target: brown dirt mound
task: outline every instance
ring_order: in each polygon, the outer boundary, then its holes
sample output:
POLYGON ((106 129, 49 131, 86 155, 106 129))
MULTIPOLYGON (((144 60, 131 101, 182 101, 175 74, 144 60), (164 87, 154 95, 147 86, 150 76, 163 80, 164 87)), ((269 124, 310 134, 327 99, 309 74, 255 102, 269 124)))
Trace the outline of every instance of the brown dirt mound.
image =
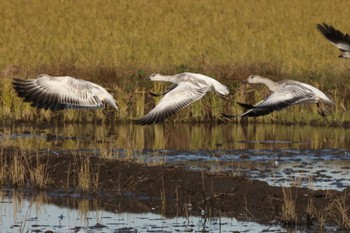
MULTIPOLYGON (((322 219, 339 224, 346 224, 338 222, 347 212, 341 212, 341 202, 344 208, 350 204, 349 200, 348 189, 342 192, 328 190, 320 191, 315 191, 303 188, 291 188, 271 187, 267 183, 230 175, 229 173, 212 173, 186 170, 180 167, 168 166, 150 166, 129 161, 122 161, 115 159, 103 159, 96 157, 89 157, 72 154, 52 155, 45 153, 35 154, 25 154, 28 170, 33 169, 40 164, 46 164, 48 181, 44 191, 52 196, 67 196, 79 194, 79 198, 90 198, 99 201, 99 207, 107 210, 137 212, 159 211, 166 216, 175 215, 199 214, 203 209, 207 216, 231 216, 239 219, 252 220, 262 223, 267 223, 276 219, 287 225, 302 224, 314 225, 312 224, 323 223, 322 219), (89 168, 89 187, 83 192, 79 179, 87 163, 89 168)), ((2 165, 9 167, 13 163, 15 156, 25 155, 12 148, 3 149, 2 158, 2 165)), ((16 187, 33 192, 40 191, 27 173, 24 186, 16 187)), ((8 186, 17 186, 12 183, 7 182, 8 186)))

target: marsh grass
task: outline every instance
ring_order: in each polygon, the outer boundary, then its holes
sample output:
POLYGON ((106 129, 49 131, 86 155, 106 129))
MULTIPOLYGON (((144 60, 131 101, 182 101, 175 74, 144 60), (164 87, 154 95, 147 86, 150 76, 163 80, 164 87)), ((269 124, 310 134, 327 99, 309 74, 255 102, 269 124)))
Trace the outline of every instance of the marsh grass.
POLYGON ((335 198, 328 206, 326 209, 328 217, 334 221, 337 225, 341 226, 341 228, 348 230, 350 230, 350 210, 349 205, 346 201, 346 197, 347 195, 346 193, 341 197, 335 198))
POLYGON ((78 189, 84 192, 86 192, 90 190, 91 182, 91 175, 92 177, 91 170, 91 165, 89 157, 83 157, 81 161, 80 168, 78 174, 78 189))
POLYGON ((161 208, 161 213, 165 215, 166 209, 166 202, 167 204, 166 198, 166 194, 164 182, 164 178, 165 177, 161 176, 161 188, 160 192, 161 204, 162 205, 161 208))
MULTIPOLYGON (((5 156, 4 154, 9 152, 1 152, 0 181, 1 188, 7 185, 19 188, 35 188, 41 190, 47 188, 51 181, 50 170, 56 166, 49 163, 49 158, 46 156, 41 156, 38 152, 34 153, 19 149, 16 149, 11 152, 13 154, 5 156)), ((100 164, 94 168, 91 165, 90 157, 75 155, 71 155, 75 157, 72 163, 68 165, 67 174, 67 179, 61 182, 66 191, 71 191, 73 186, 77 191, 99 193, 100 164)))
POLYGON ((99 164, 95 167, 94 168, 91 164, 91 158, 87 156, 79 156, 79 161, 80 162, 76 163, 77 177, 78 190, 84 192, 88 192, 99 193, 99 188, 100 168, 100 164, 99 164))
POLYGON ((306 220, 306 224, 308 225, 312 225, 315 220, 320 230, 322 233, 322 229, 324 229, 326 222, 327 217, 327 213, 323 210, 317 209, 314 204, 312 199, 309 199, 308 204, 306 208, 306 214, 307 212, 306 220))
POLYGON ((22 187, 29 186, 41 189, 45 188, 50 181, 48 172, 50 168, 48 160, 42 161, 39 155, 29 155, 25 152, 21 150, 17 150, 11 155, 11 159, 3 155, 3 150, 1 153, 0 180, 1 187, 8 184, 15 187, 22 187))
POLYGON ((282 187, 283 199, 282 208, 282 212, 281 221, 286 225, 293 226, 297 224, 296 204, 296 197, 293 196, 291 188, 286 188, 282 187))
POLYGON ((90 200, 84 199, 79 199, 77 205, 78 203, 77 209, 82 216, 82 218, 81 219, 83 224, 88 224, 89 219, 87 218, 88 212, 91 208, 90 207, 90 200))
POLYGON ((26 168, 29 172, 29 177, 31 181, 34 186, 40 189, 44 189, 46 186, 50 181, 48 170, 50 168, 48 159, 45 160, 47 161, 41 161, 39 156, 37 155, 34 159, 33 157, 34 163, 33 161, 33 166, 28 163, 32 162, 25 159, 26 164, 26 168))
POLYGON ((8 169, 9 178, 11 185, 15 186, 16 187, 20 187, 24 186, 25 182, 26 174, 26 167, 24 162, 22 159, 22 155, 14 155, 12 162, 12 163, 9 164, 8 169))
MULTIPOLYGON (((338 106, 349 107, 348 98, 350 94, 348 74, 350 70, 348 62, 337 58, 338 50, 322 37, 315 27, 317 23, 326 22, 345 32, 347 27, 342 16, 350 13, 347 1, 338 1, 336 5, 331 1, 316 2, 311 0, 283 1, 262 1, 246 0, 231 1, 221 0, 215 4, 209 0, 199 2, 182 0, 171 2, 161 0, 149 1, 96 1, 87 3, 83 0, 60 2, 44 2, 35 0, 30 2, 14 1, 0 1, 0 9, 7 9, 1 14, 0 43, 0 72, 1 120, 48 121, 59 119, 66 121, 101 121, 114 120, 125 121, 139 117, 148 112, 159 99, 151 97, 146 93, 150 90, 159 92, 165 90, 166 84, 153 84, 142 79, 153 73, 158 72, 172 74, 185 71, 198 72, 214 77, 228 86, 232 97, 227 101, 222 100, 213 95, 207 97, 171 118, 171 121, 186 122, 219 121, 221 111, 237 114, 243 112, 234 101, 248 101, 255 104, 266 96, 266 91, 253 91, 246 95, 245 89, 240 90, 239 81, 251 74, 258 74, 277 80, 290 78, 316 85, 332 97, 336 103, 335 111, 328 117, 328 124, 342 124, 350 121, 349 113, 342 110, 338 106), (26 78, 33 78, 41 73, 47 73, 51 75, 69 75, 77 78, 86 79, 106 87, 116 98, 120 108, 119 113, 107 114, 105 110, 89 111, 67 111, 55 113, 35 110, 15 96, 11 86, 11 79, 15 77, 26 78), (281 9, 289 9, 285 14, 281 14, 281 9)), ((325 121, 308 107, 293 108, 249 121, 292 123, 297 122, 327 125, 325 121)))

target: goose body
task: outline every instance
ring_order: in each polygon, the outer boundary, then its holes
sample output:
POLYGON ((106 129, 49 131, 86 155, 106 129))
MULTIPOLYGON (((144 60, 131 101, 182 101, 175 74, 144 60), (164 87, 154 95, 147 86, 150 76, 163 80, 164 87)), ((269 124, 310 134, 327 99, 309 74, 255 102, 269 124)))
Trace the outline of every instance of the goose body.
POLYGON ((341 51, 341 53, 338 57, 343 58, 350 59, 350 36, 349 34, 345 34, 331 26, 324 23, 322 24, 317 24, 317 28, 324 36, 327 39, 335 46, 341 51))
POLYGON ((257 75, 252 75, 247 78, 246 83, 257 84, 265 84, 269 89, 273 93, 255 105, 239 104, 248 110, 239 116, 241 117, 253 117, 259 116, 266 115, 274 111, 279 110, 294 105, 303 104, 320 103, 320 102, 333 105, 333 101, 322 92, 318 89, 308 84, 292 80, 283 80, 275 82, 267 78, 262 77, 257 75))
POLYGON ((229 91, 226 86, 220 83, 216 80, 210 77, 201 74, 193 73, 186 72, 170 76, 170 75, 153 74, 148 78, 152 81, 164 81, 171 82, 174 84, 165 92, 163 97, 157 105, 147 114, 141 118, 135 120, 136 123, 144 125, 148 124, 157 123, 164 120, 171 115, 197 101, 201 99, 206 93, 210 91, 214 91, 221 96, 225 96, 229 94, 229 91))
POLYGON ((87 108, 94 109, 104 107, 103 102, 107 103, 117 110, 119 109, 112 95, 107 92, 104 88, 94 83, 84 80, 78 79, 68 76, 58 76, 54 77, 46 74, 41 74, 35 79, 30 79, 26 80, 18 79, 13 79, 13 86, 19 97, 23 98, 27 102, 31 102, 33 107, 55 110, 69 109, 74 108, 87 108))

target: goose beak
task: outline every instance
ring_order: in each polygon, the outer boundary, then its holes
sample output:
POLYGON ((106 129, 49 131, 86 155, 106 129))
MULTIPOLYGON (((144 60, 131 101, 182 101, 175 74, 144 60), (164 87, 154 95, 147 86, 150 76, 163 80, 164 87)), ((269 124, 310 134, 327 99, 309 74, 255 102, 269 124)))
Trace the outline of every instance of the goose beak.
POLYGON ((248 80, 244 79, 246 80, 242 80, 243 85, 244 84, 248 84, 248 80))

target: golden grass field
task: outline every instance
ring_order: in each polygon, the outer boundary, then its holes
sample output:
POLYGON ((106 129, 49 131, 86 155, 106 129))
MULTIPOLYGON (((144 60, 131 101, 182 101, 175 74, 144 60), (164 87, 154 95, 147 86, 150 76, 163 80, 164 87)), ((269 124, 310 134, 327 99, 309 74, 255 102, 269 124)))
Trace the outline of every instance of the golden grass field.
MULTIPOLYGON (((142 79, 152 73, 158 72, 171 74, 184 71, 199 72, 218 79, 230 88, 232 95, 229 100, 225 101, 211 95, 172 118, 178 121, 198 121, 217 120, 221 112, 238 113, 243 112, 234 101, 247 101, 253 103, 263 99, 267 92, 258 87, 244 87, 238 82, 251 74, 258 74, 277 80, 287 78, 299 80, 317 86, 336 101, 336 106, 327 118, 330 123, 339 124, 350 122, 350 115, 343 109, 349 106, 350 84, 349 74, 350 61, 337 58, 339 51, 325 39, 316 29, 316 24, 325 22, 344 32, 350 32, 350 27, 346 19, 350 12, 348 1, 322 1, 300 0, 296 1, 250 0, 235 1, 191 0, 166 1, 162 0, 150 1, 146 0, 92 1, 79 0, 75 1, 18 1, 1 1, 0 54, 1 86, 0 93, 2 109, 0 119, 37 120, 48 120, 59 117, 67 121, 111 119, 103 110, 93 111, 67 111, 63 113, 54 113, 32 109, 28 104, 23 104, 13 91, 10 82, 13 77, 32 78, 43 72, 53 75, 67 75, 92 81, 107 87, 115 97, 120 107, 120 112, 112 115, 112 119, 126 120, 138 117, 149 111, 154 106, 155 100, 146 93, 150 90, 159 91, 165 88, 167 84, 153 84, 142 79), (250 91, 248 98, 245 92, 254 89, 258 91, 250 91)), ((313 106, 297 106, 291 111, 285 110, 254 120, 265 122, 276 122, 325 123, 313 106)))

